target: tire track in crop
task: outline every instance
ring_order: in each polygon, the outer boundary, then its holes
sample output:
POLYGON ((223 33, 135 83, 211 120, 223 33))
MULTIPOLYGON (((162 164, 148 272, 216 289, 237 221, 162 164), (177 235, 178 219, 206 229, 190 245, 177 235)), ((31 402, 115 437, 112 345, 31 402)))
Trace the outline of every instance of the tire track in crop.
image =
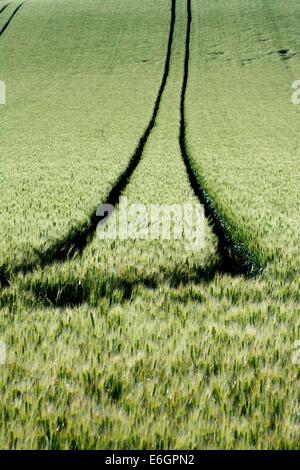
MULTIPOLYGON (((167 82, 169 74, 172 48, 175 27, 176 15, 176 0, 171 0, 171 14, 170 29, 167 50, 164 73, 159 91, 156 100, 152 116, 148 125, 143 135, 140 140, 136 149, 130 160, 129 164, 123 173, 119 177, 106 199, 106 204, 114 206, 118 204, 119 199, 123 191, 127 185, 133 173, 137 167, 142 157, 143 152, 152 131, 154 127, 159 110, 161 101, 167 82)), ((99 222, 99 217, 96 218, 99 222)))
MULTIPOLYGON (((39 267, 43 268, 56 262, 63 262, 76 256, 81 254, 92 239, 95 234, 98 223, 101 219, 97 214, 97 207, 92 213, 86 222, 79 226, 73 227, 63 239, 56 242, 43 252, 37 250, 33 253, 34 255, 33 261, 25 262, 15 267, 5 266, 0 267, 0 286, 9 287, 11 277, 16 274, 29 272, 39 267)), ((168 79, 170 69, 171 55, 174 35, 176 16, 176 0, 171 0, 170 27, 163 76, 153 109, 152 116, 125 170, 120 175, 102 204, 116 206, 123 191, 127 185, 131 176, 137 167, 142 157, 144 149, 154 127, 159 110, 161 101, 168 79)), ((6 28, 17 11, 21 8, 22 3, 15 11, 8 22, 6 28)))
POLYGON ((7 4, 1 8, 0 11, 0 16, 1 14, 9 5, 10 4, 8 4, 7 4))
POLYGON ((181 97, 180 112, 181 116, 180 127, 180 134, 179 138, 182 155, 186 168, 190 182, 195 194, 204 206, 206 217, 212 220, 213 224, 213 230, 218 240, 218 248, 221 258, 220 272, 232 274, 240 274, 248 276, 259 274, 262 270, 257 254, 252 252, 243 239, 234 235, 231 227, 227 220, 226 216, 219 211, 215 202, 205 187, 202 176, 198 173, 187 149, 186 134, 186 121, 185 110, 186 94, 189 76, 190 51, 191 37, 192 13, 192 0, 187 0, 187 28, 185 50, 184 74, 181 97))
POLYGON ((4 33, 15 16, 21 8, 23 5, 23 3, 19 4, 11 15, 8 19, 4 25, 0 30, 0 37, 4 33))
MULTIPOLYGON (((171 0, 171 12, 170 27, 164 71, 162 80, 155 103, 151 119, 134 152, 124 172, 120 175, 107 196, 104 204, 116 206, 123 191, 127 185, 131 176, 140 162, 146 144, 154 127, 159 110, 162 96, 166 86, 169 74, 172 47, 174 34, 176 15, 176 0, 171 0)), ((82 252, 88 244, 94 235, 100 219, 96 209, 91 216, 89 222, 85 227, 77 229, 68 235, 67 239, 57 245, 41 256, 42 264, 51 264, 56 261, 62 261, 66 259, 82 252)))

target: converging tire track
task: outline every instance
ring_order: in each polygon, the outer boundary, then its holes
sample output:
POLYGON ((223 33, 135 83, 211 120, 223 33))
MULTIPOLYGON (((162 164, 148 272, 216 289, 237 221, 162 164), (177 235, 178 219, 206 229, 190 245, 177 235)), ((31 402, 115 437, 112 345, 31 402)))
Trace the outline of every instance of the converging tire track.
POLYGON ((234 236, 224 214, 220 213, 216 206, 215 202, 204 185, 201 176, 195 169, 193 162, 188 153, 186 141, 186 118, 185 114, 186 94, 189 76, 190 51, 192 16, 192 0, 187 0, 187 28, 185 50, 184 74, 181 97, 180 111, 181 117, 179 138, 182 155, 184 161, 191 185, 195 194, 204 206, 207 218, 211 219, 213 223, 213 230, 218 240, 218 247, 221 258, 221 264, 220 271, 229 274, 255 275, 260 273, 262 269, 256 255, 248 248, 244 240, 238 239, 234 236))
MULTIPOLYGON (((155 103, 151 119, 137 146, 135 151, 130 160, 128 165, 122 174, 118 178, 116 182, 105 199, 104 205, 109 205, 116 206, 123 191, 127 185, 131 176, 137 167, 142 157, 143 152, 152 130, 153 130, 159 110, 162 96, 166 86, 169 74, 171 55, 174 33, 176 17, 176 0, 171 0, 171 12, 170 27, 165 64, 163 76, 162 80, 155 103)), ((84 229, 80 228, 66 238, 67 239, 58 244, 52 252, 52 249, 41 255, 42 265, 51 264, 56 261, 62 261, 66 259, 82 252, 88 244, 94 235, 100 219, 96 209, 90 218, 90 222, 86 225, 84 229)))
MULTIPOLYGON (((186 118, 185 114, 186 94, 189 76, 190 47, 191 39, 192 11, 192 0, 187 0, 187 23, 185 49, 183 80, 180 99, 179 141, 181 153, 192 189, 199 200, 204 206, 207 218, 211 219, 214 232, 218 240, 218 249, 221 260, 217 270, 222 273, 252 275, 259 273, 262 269, 254 253, 251 252, 243 240, 234 236, 225 216, 217 209, 216 204, 203 183, 202 178, 196 170, 187 150, 186 137, 186 118)), ((57 241, 45 251, 36 251, 34 260, 15 267, 3 266, 0 273, 0 285, 5 286, 10 285, 10 278, 19 272, 24 273, 48 266, 56 262, 63 262, 76 256, 81 255, 94 236, 101 217, 99 217, 97 207, 85 223, 72 228, 64 238, 57 241)), ((176 0, 171 0, 171 11, 170 26, 164 71, 161 83, 154 106, 151 118, 125 170, 121 174, 104 200, 103 206, 110 205, 116 207, 122 194, 129 182, 143 155, 144 150, 155 124, 159 112, 163 94, 165 90, 169 76, 176 17, 176 0)), ((20 4, 17 8, 4 27, 6 29, 10 21, 23 4, 20 4)))
MULTIPOLYGON (((98 223, 101 219, 97 214, 97 207, 85 223, 72 229, 63 239, 56 242, 44 252, 36 251, 34 254, 36 259, 26 264, 22 263, 11 270, 9 266, 3 266, 0 273, 0 285, 4 286, 9 286, 11 276, 20 272, 24 274, 33 270, 39 267, 43 268, 56 262, 62 262, 81 254, 92 239, 95 234, 98 223)), ((154 127, 159 110, 162 96, 166 87, 170 69, 171 54, 176 20, 176 0, 171 0, 170 26, 164 71, 161 83, 155 103, 151 118, 148 125, 139 141, 134 153, 130 159, 129 163, 124 172, 120 175, 107 196, 104 200, 104 204, 116 206, 123 191, 127 185, 131 176, 137 167, 142 157, 144 149, 154 127)), ((10 18, 5 27, 6 28, 13 17, 22 6, 21 4, 10 18)))
MULTIPOLYGON (((0 28, 0 37, 1 37, 3 33, 4 33, 15 16, 21 8, 23 5, 23 3, 19 4, 11 15, 6 22, 2 28, 0 28)), ((1 13, 3 10, 0 12, 1 13)), ((7 4, 6 6, 8 6, 7 4)), ((5 10, 5 7, 4 8, 5 10)))
MULTIPOLYGON (((143 152, 152 131, 155 125, 156 120, 160 107, 161 100, 166 86, 170 70, 171 55, 173 42, 176 18, 176 0, 172 0, 171 11, 171 16, 169 38, 168 42, 166 59, 164 72, 161 85, 157 97, 151 119, 133 155, 130 160, 129 164, 125 170, 120 176, 110 192, 106 200, 106 204, 114 206, 117 204, 121 195, 128 183, 130 178, 137 167, 142 157, 143 152)), ((96 215, 95 225, 94 230, 99 221, 99 217, 96 215)))

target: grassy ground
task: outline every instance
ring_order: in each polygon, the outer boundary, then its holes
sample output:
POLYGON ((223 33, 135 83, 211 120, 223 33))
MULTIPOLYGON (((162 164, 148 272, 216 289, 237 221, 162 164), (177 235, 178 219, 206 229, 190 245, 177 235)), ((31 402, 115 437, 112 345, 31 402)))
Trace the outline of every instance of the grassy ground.
MULTIPOLYGON (((287 127, 285 137, 277 133, 284 122, 296 122, 298 112, 288 99, 292 66, 291 59, 282 60, 276 53, 259 60, 243 61, 258 54, 260 45, 280 27, 282 31, 279 48, 298 48, 294 35, 298 6, 292 2, 284 8, 279 2, 265 2, 270 11, 264 16, 259 2, 203 2, 192 2, 193 14, 189 79, 186 101, 187 146, 198 177, 203 178, 221 213, 234 223, 231 227, 253 251, 257 251, 267 267, 260 276, 248 279, 219 272, 219 256, 216 238, 206 220, 206 246, 202 252, 186 252, 181 242, 101 241, 96 236, 79 257, 13 277, 11 286, 0 292, 0 334, 7 345, 7 365, 1 367, 0 447, 5 448, 265 448, 299 448, 300 404, 298 367, 291 360, 293 342, 299 338, 299 266, 297 258, 296 177, 292 148, 297 149, 296 128, 287 127), (294 9, 295 21, 290 17, 289 6, 294 9), (275 85, 265 89, 266 81, 275 85)), ((123 193, 132 202, 178 203, 195 200, 184 166, 179 143, 180 97, 184 69, 187 9, 186 0, 178 0, 169 74, 154 127, 146 144, 141 160, 123 193)), ((164 46, 167 41, 171 7, 165 3, 164 46)), ((152 12, 153 1, 142 6, 152 12)), ((103 1, 100 8, 113 4, 103 1)))

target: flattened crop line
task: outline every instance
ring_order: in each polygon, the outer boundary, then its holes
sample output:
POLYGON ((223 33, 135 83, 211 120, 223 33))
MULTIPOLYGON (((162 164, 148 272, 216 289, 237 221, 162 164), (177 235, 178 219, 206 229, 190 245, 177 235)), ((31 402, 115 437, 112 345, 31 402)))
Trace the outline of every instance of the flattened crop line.
POLYGON ((0 30, 0 36, 4 33, 7 28, 14 17, 23 5, 23 3, 21 3, 14 11, 2 28, 0 30))
MULTIPOLYGON (((128 165, 122 174, 118 178, 116 182, 105 199, 105 204, 116 206, 123 191, 128 183, 130 178, 140 161, 146 144, 154 127, 161 101, 162 96, 165 89, 169 73, 172 47, 174 34, 176 15, 176 0, 171 0, 171 14, 170 27, 164 72, 162 80, 155 103, 151 119, 137 146, 135 151, 130 160, 128 165)), ((88 244, 95 233, 99 220, 96 209, 91 216, 88 223, 83 228, 75 229, 73 233, 69 234, 66 240, 59 244, 48 252, 44 253, 41 257, 43 265, 52 263, 56 261, 62 261, 67 258, 71 257, 82 252, 88 244)))
POLYGON ((165 90, 169 74, 174 33, 176 17, 176 0, 172 0, 170 29, 167 52, 164 72, 162 81, 156 100, 152 116, 148 125, 136 148, 134 153, 131 158, 128 166, 124 172, 120 176, 107 197, 106 204, 110 204, 114 206, 118 203, 120 196, 127 185, 130 178, 140 161, 142 157, 145 146, 154 127, 164 90, 165 90))
POLYGON ((7 4, 0 9, 0 14, 10 5, 8 4, 7 4))
MULTIPOLYGON (((77 255, 81 254, 93 237, 100 219, 97 213, 97 208, 85 223, 71 229, 64 239, 56 242, 45 251, 41 252, 38 251, 34 253, 34 261, 11 268, 8 265, 0 267, 0 286, 9 286, 11 276, 20 272, 24 273, 30 271, 32 271, 38 267, 44 267, 55 262, 62 262, 67 259, 71 259, 77 255)), ((134 153, 131 158, 127 167, 124 171, 118 178, 116 182, 105 199, 105 204, 116 206, 123 191, 128 183, 131 176, 141 160, 145 146, 154 127, 159 110, 161 101, 167 82, 169 74, 172 48, 175 27, 176 15, 176 0, 171 0, 171 11, 170 28, 163 76, 150 121, 136 148, 134 153)))
POLYGON ((225 215, 219 212, 213 199, 205 187, 203 179, 196 170, 193 162, 188 153, 186 141, 186 128, 185 105, 186 93, 189 75, 190 48, 191 36, 192 12, 192 0, 187 0, 187 22, 186 45, 183 82, 181 96, 180 112, 181 116, 180 123, 180 133, 179 137, 182 156, 184 161, 191 185, 196 195, 205 208, 206 216, 212 220, 214 232, 218 239, 218 248, 222 259, 221 266, 221 271, 233 274, 240 274, 248 276, 259 274, 263 268, 260 263, 258 254, 251 251, 244 240, 234 234, 230 225, 225 215))

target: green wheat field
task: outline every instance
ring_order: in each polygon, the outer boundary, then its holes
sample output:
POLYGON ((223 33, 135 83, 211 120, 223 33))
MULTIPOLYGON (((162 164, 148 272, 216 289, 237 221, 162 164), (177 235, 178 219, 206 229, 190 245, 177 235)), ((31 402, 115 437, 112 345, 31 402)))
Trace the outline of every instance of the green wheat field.
POLYGON ((0 80, 6 83, 6 103, 0 105, 0 326, 0 449, 300 449, 300 356, 296 350, 300 335, 300 140, 299 131, 300 107, 292 103, 292 85, 300 76, 300 2, 294 0, 25 0, 0 0, 0 80), (186 251, 183 240, 101 239, 97 235, 97 208, 111 202, 118 214, 121 196, 131 203, 166 205, 201 202, 205 208, 205 244, 200 251, 186 251))

